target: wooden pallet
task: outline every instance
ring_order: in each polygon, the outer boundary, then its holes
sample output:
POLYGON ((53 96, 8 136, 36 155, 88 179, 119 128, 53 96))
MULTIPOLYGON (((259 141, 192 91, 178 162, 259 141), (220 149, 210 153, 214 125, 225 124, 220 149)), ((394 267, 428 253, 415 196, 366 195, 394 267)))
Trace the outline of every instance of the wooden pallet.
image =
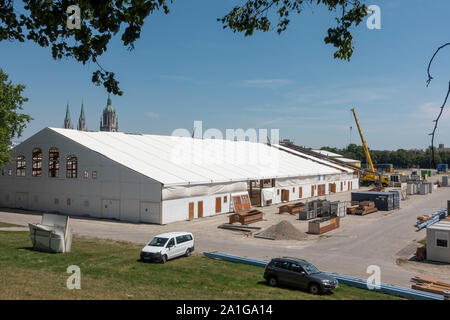
POLYGON ((428 292, 436 294, 443 295, 447 297, 450 296, 450 283, 448 283, 428 278, 420 277, 421 276, 417 276, 411 279, 411 281, 415 283, 412 284, 412 289, 428 292))
POLYGON ((281 214, 286 212, 292 215, 298 214, 301 211, 305 208, 305 204, 302 202, 295 202, 297 203, 287 204, 279 206, 279 212, 277 213, 281 214))

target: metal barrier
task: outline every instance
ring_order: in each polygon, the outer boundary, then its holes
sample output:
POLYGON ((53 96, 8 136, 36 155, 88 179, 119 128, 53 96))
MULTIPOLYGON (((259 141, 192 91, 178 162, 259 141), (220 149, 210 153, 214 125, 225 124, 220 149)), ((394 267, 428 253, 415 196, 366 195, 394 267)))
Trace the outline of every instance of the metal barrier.
MULTIPOLYGON (((382 283, 379 289, 369 289, 367 286, 367 280, 362 279, 350 276, 337 274, 328 272, 324 272, 336 278, 339 282, 339 283, 367 290, 371 290, 401 297, 409 299, 420 300, 445 300, 444 296, 427 292, 390 285, 382 283)), ((218 252, 206 252, 202 253, 207 257, 227 261, 246 264, 259 267, 265 267, 268 263, 268 261, 258 259, 242 257, 234 255, 218 252)))

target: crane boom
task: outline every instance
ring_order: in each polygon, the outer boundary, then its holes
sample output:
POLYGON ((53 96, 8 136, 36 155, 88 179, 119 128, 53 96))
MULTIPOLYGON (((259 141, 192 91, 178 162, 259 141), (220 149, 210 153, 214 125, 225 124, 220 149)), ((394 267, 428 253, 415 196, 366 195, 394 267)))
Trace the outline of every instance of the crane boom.
POLYGON ((354 109, 352 108, 351 110, 354 116, 355 121, 357 125, 358 129, 361 139, 363 147, 365 154, 367 160, 371 171, 375 173, 376 172, 374 167, 373 164, 368 148, 361 129, 354 109))

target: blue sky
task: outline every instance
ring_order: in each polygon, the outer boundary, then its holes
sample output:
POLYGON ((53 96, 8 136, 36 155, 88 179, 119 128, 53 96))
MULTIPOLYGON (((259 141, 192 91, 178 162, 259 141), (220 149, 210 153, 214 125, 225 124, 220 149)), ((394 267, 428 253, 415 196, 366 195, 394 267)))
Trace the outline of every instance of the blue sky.
MULTIPOLYGON (((429 88, 425 86, 427 63, 436 48, 448 41, 450 1, 446 0, 427 1, 423 0, 367 1, 367 5, 376 4, 381 8, 381 30, 368 30, 364 21, 354 32, 356 50, 350 62, 334 60, 332 46, 324 44, 323 39, 329 26, 334 26, 333 16, 321 7, 306 7, 302 15, 294 17, 288 30, 280 36, 276 32, 260 33, 248 38, 224 29, 215 19, 226 14, 236 2, 219 0, 174 0, 169 16, 158 13, 149 17, 134 51, 128 51, 122 46, 118 35, 100 61, 105 68, 115 72, 124 93, 123 97, 113 96, 112 100, 118 114, 120 131, 156 134, 170 134, 176 128, 192 129, 194 120, 203 120, 203 129, 218 128, 224 132, 228 128, 280 128, 280 137, 293 139, 298 144, 313 147, 329 146, 344 147, 350 140, 349 126, 353 126, 352 142, 361 143, 349 108, 355 107, 368 144, 373 149, 424 148, 430 144, 429 133, 448 86, 450 78, 450 49, 438 56, 432 69, 434 79, 429 88)), ((49 50, 30 43, 0 42, 0 66, 15 83, 24 83, 27 87, 25 94, 31 100, 25 104, 25 111, 35 118, 27 127, 21 141, 47 126, 62 127, 67 100, 69 101, 73 123, 77 121, 83 98, 89 130, 98 130, 101 112, 106 103, 107 95, 104 89, 90 83, 91 73, 97 69, 93 64, 84 66, 71 60, 54 61, 49 50)), ((450 144, 450 106, 447 107, 437 132, 436 143, 450 144)))

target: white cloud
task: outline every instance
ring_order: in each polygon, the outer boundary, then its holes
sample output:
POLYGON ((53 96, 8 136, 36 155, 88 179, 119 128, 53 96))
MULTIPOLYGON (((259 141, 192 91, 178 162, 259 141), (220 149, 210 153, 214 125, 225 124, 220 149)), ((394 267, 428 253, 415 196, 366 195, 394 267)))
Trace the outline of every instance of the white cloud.
POLYGON ((191 81, 194 80, 190 77, 179 75, 161 75, 160 78, 171 80, 182 81, 191 81))
POLYGON ((154 119, 159 118, 159 114, 152 112, 148 112, 146 113, 147 117, 154 119))
MULTIPOLYGON (((440 111, 440 107, 442 106, 442 102, 426 102, 422 104, 410 115, 410 116, 414 118, 421 118, 427 120, 432 120, 436 119, 440 111)), ((443 112, 440 118, 440 121, 445 120, 449 120, 450 118, 450 104, 449 104, 444 107, 444 108, 443 112)))
POLYGON ((287 85, 291 83, 291 81, 286 79, 248 79, 250 80, 245 80, 234 83, 235 86, 243 87, 264 88, 276 88, 281 87, 287 85))

